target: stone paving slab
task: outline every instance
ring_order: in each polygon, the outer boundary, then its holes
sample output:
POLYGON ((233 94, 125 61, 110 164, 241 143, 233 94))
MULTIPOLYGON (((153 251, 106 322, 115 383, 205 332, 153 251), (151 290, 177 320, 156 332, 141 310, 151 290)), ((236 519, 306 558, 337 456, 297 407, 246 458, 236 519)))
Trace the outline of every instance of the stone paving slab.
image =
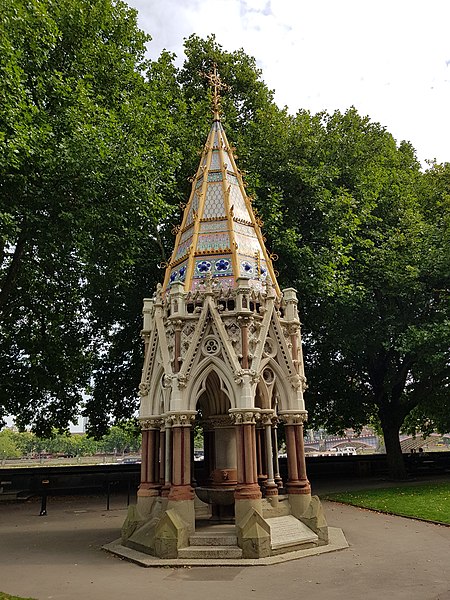
MULTIPOLYGON (((343 529, 349 546, 344 552, 331 552, 258 568, 212 566, 203 569, 188 565, 180 568, 166 566, 158 569, 143 568, 100 549, 117 538, 126 514, 126 498, 111 498, 111 511, 105 511, 105 497, 48 498, 48 517, 39 517, 40 501, 36 499, 19 504, 1 503, 0 508, 0 592, 44 600, 141 600, 148 597, 154 600, 195 600, 212 597, 216 600, 229 600, 233 598, 272 600, 282 595, 288 598, 310 598, 320 600, 450 600, 450 528, 372 512, 349 506, 324 502, 325 513, 330 526, 343 529)), ((353 487, 365 488, 369 482, 358 480, 353 487)), ((352 489, 351 483, 339 480, 341 488, 352 489)), ((333 491, 333 486, 327 484, 327 491, 333 491)))

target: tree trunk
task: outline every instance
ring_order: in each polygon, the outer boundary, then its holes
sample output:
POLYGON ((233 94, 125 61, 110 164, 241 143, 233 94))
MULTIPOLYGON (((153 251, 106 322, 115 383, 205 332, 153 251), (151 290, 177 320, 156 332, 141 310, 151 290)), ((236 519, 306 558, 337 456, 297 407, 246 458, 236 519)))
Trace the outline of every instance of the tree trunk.
POLYGON ((395 480, 407 479, 407 474, 399 438, 400 425, 397 425, 393 420, 385 418, 380 420, 383 432, 386 451, 389 478, 395 480))

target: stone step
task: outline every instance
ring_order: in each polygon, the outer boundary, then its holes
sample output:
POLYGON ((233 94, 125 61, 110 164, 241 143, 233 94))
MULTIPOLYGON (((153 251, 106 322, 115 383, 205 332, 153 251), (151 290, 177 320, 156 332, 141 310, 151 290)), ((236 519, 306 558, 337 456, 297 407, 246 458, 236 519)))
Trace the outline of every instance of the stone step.
POLYGON ((230 535, 226 533, 213 533, 204 532, 200 533, 196 533, 189 538, 189 542, 190 546, 237 546, 237 537, 234 535, 230 535))
POLYGON ((242 558, 242 550, 236 546, 209 546, 191 546, 184 548, 178 549, 178 558, 183 559, 231 559, 242 558))

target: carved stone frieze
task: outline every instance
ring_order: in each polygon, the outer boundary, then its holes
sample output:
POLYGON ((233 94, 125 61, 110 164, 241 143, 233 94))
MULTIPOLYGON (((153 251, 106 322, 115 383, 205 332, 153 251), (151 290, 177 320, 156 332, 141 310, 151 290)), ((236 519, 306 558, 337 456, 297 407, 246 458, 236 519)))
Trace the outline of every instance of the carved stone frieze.
POLYGON ((225 415, 213 415, 207 418, 208 425, 208 429, 212 429, 228 427, 232 425, 233 423, 231 416, 229 414, 225 415))

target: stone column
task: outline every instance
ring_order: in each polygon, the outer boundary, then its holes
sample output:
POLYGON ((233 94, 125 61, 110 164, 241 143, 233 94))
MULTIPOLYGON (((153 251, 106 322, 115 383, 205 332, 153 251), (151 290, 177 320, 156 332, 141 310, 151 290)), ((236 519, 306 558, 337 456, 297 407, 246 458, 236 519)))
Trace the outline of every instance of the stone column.
POLYGON ((201 485, 208 485, 212 482, 211 475, 215 467, 214 431, 213 430, 210 421, 204 419, 203 424, 204 452, 204 477, 201 485))
POLYGON ((161 493, 162 497, 167 498, 170 491, 172 471, 172 429, 171 427, 172 423, 170 418, 165 418, 164 439, 164 466, 163 470, 164 478, 163 480, 164 482, 161 493))
MULTIPOLYGON (((159 454, 160 469, 159 470, 159 478, 161 489, 164 485, 165 481, 165 429, 162 427, 160 430, 159 454)), ((162 421, 164 425, 164 420, 162 420, 162 421)))
POLYGON ((264 410, 262 417, 262 423, 264 427, 266 456, 266 463, 267 479, 265 482, 265 492, 266 496, 274 496, 278 495, 278 488, 274 478, 274 461, 272 441, 272 424, 274 416, 272 410, 264 410))
POLYGON ((235 409, 231 409, 229 412, 235 424, 236 430, 237 477, 238 482, 235 491, 235 510, 236 524, 238 525, 245 516, 250 508, 254 508, 259 514, 262 514, 261 492, 257 480, 256 432, 256 420, 260 415, 260 411, 252 409, 247 410, 235 409))
POLYGON ((141 482, 137 493, 139 510, 143 514, 149 514, 155 498, 159 496, 161 488, 159 477, 159 432, 160 418, 154 418, 152 419, 141 420, 142 434, 141 465, 141 482))
POLYGON ((195 419, 196 411, 187 411, 183 412, 172 412, 168 414, 168 419, 171 423, 171 435, 172 439, 171 448, 171 480, 167 508, 175 511, 186 525, 188 531, 192 533, 195 529, 194 491, 191 484, 191 427, 195 419))
POLYGON ((194 494, 191 484, 191 426, 195 418, 195 412, 187 413, 171 413, 168 418, 171 422, 172 442, 172 473, 169 500, 177 501, 180 500, 193 500, 194 494))
POLYGON ((288 479, 286 487, 293 514, 298 517, 302 515, 310 503, 311 497, 311 491, 310 484, 307 477, 303 435, 303 423, 306 421, 307 415, 306 411, 286 411, 279 414, 285 424, 286 442, 288 470, 288 479))
POLYGON ((274 479, 276 484, 279 489, 283 487, 283 482, 280 474, 279 463, 278 451, 279 451, 278 445, 277 428, 278 430, 277 423, 277 419, 274 420, 272 427, 273 451, 273 457, 274 479))

